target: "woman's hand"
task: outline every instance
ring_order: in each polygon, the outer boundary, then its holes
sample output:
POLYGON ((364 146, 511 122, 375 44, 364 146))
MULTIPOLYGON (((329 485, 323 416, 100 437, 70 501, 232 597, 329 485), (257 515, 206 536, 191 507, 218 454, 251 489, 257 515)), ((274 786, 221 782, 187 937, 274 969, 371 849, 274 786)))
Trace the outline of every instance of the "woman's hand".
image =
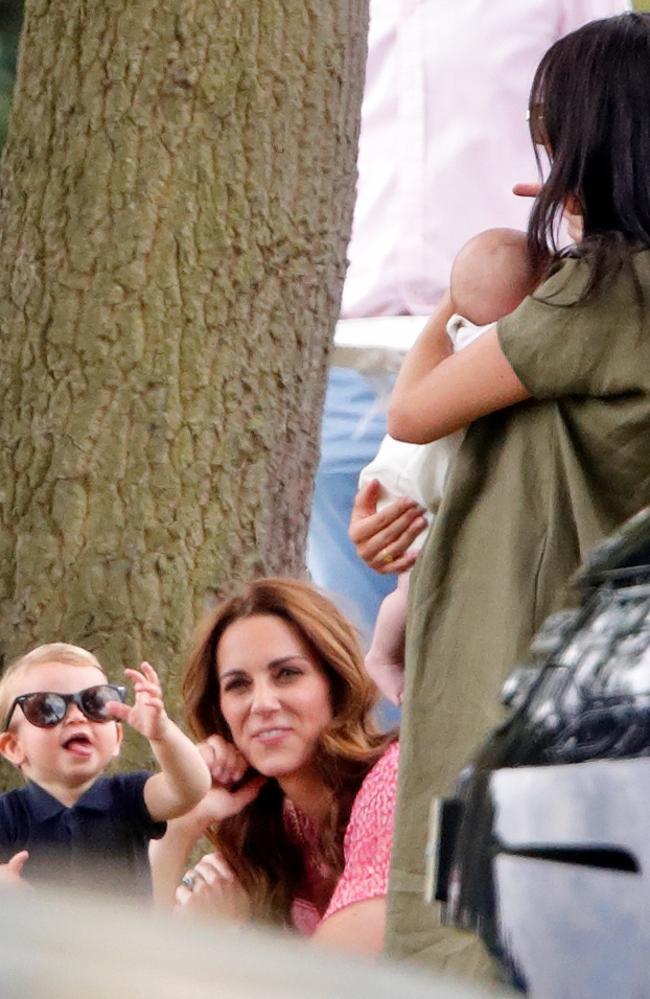
POLYGON ((416 560, 417 552, 408 552, 409 547, 427 525, 422 508, 414 501, 407 498, 396 500, 377 513, 377 505, 380 487, 378 480, 373 480, 359 491, 354 503, 348 532, 360 558, 379 573, 402 572, 410 568, 416 560))
POLYGON ((199 749, 211 772, 213 783, 211 788, 200 802, 192 810, 168 823, 167 831, 162 839, 151 841, 149 851, 152 871, 155 903, 160 908, 171 909, 174 905, 176 889, 191 852, 200 838, 205 834, 209 827, 237 814, 253 801, 265 782, 265 778, 256 776, 241 786, 237 785, 248 768, 248 763, 236 748, 217 735, 210 737, 200 745, 199 749))
POLYGON ((257 796, 266 779, 262 777, 255 777, 235 791, 215 783, 202 800, 189 815, 197 830, 197 838, 201 835, 212 825, 220 822, 237 814, 250 804, 257 796))
POLYGON ((249 767, 248 761, 233 743, 229 743, 222 737, 216 734, 209 737, 198 746, 200 752, 209 769, 213 781, 224 786, 228 786, 241 780, 249 767))
POLYGON ((514 185, 512 190, 515 195, 521 197, 536 198, 541 191, 543 185, 539 182, 519 182, 514 185))
MULTIPOLYGON (((567 231, 572 241, 577 244, 581 242, 583 238, 583 213, 578 199, 573 196, 570 196, 566 199, 562 215, 567 224, 567 231)), ((542 184, 537 182, 532 182, 528 183, 522 182, 514 185, 513 190, 514 194, 521 197, 529 197, 536 198, 539 194, 542 188, 542 184)))
POLYGON ((204 856, 195 866, 185 874, 176 892, 176 905, 174 911, 184 916, 219 917, 240 923, 248 922, 251 917, 250 901, 242 886, 228 865, 217 851, 204 856))
POLYGON ((194 828, 198 839, 212 825, 237 814, 253 801, 265 782, 265 778, 258 776, 253 778, 233 791, 233 786, 243 778, 249 768, 249 763, 234 745, 217 735, 213 735, 199 745, 199 749, 210 771, 213 782, 212 787, 198 805, 181 820, 194 828))

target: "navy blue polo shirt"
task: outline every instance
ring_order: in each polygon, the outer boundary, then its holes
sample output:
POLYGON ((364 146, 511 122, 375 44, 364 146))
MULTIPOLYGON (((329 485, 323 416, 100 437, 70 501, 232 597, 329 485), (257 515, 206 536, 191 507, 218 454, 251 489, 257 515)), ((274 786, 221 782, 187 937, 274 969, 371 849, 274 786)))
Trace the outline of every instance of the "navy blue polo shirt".
POLYGON ((0 796, 0 862, 4 863, 17 852, 26 849, 31 854, 23 869, 25 879, 35 885, 47 883, 85 890, 96 890, 141 898, 151 895, 151 879, 147 848, 150 839, 160 838, 166 830, 166 822, 155 822, 149 814, 144 799, 144 785, 151 775, 145 771, 99 778, 72 807, 67 807, 34 782, 0 796))

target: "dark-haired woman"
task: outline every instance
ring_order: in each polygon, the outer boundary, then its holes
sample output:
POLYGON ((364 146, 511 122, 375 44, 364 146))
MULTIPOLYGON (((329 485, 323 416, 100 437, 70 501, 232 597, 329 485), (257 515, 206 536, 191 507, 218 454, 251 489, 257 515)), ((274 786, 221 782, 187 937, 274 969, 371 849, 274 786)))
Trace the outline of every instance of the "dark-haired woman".
MULTIPOLYGON (((533 82, 529 111, 532 139, 550 165, 533 209, 529 230, 530 252, 540 260, 555 246, 554 231, 562 214, 568 215, 575 246, 554 255, 546 281, 522 305, 463 352, 452 356, 444 328, 450 303, 444 303, 406 359, 392 398, 388 430, 399 439, 425 443, 470 424, 434 527, 417 562, 411 586, 402 731, 402 759, 389 909, 388 950, 451 966, 462 942, 452 943, 436 928, 434 910, 422 903, 422 888, 427 814, 432 796, 449 792, 469 753, 498 718, 498 693, 503 680, 546 615, 562 602, 565 584, 592 545, 650 500, 650 15, 628 14, 590 23, 556 43, 543 58, 533 82)), ((402 531, 418 516, 418 510, 373 512, 372 489, 359 495, 350 531, 361 556, 384 572, 409 544, 402 531)))
POLYGON ((377 732, 371 719, 377 692, 367 676, 354 629, 328 600, 307 583, 282 579, 252 581, 241 593, 222 602, 206 621, 185 673, 183 691, 192 734, 202 741, 215 784, 202 804, 189 815, 170 824, 168 832, 151 852, 157 901, 173 905, 175 893, 181 910, 213 913, 241 921, 262 921, 289 927, 341 948, 376 954, 382 950, 397 774, 397 744, 392 736, 377 732), (202 835, 208 834, 216 849, 181 879, 189 853, 202 835))

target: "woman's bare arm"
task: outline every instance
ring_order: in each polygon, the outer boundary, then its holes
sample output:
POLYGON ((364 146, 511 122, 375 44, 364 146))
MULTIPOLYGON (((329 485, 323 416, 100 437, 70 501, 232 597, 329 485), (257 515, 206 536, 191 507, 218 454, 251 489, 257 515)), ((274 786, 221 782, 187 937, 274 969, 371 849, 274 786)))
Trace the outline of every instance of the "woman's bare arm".
POLYGON ((515 373, 501 349, 494 326, 462 351, 454 354, 445 327, 453 309, 452 299, 447 295, 405 358, 391 397, 388 420, 388 432, 397 439, 422 444, 437 440, 490 413, 528 399, 531 395, 515 373))
POLYGON ((162 839, 151 841, 149 845, 149 856, 152 878, 154 905, 159 908, 171 910, 174 906, 176 890, 182 876, 186 869, 189 855, 203 833, 203 829, 192 825, 191 819, 179 818, 168 823, 167 831, 162 839))
POLYGON ((351 953, 377 956, 383 952, 386 917, 386 898, 382 896, 353 903, 335 912, 319 925, 312 939, 319 945, 351 953))
POLYGON ((221 736, 213 735, 199 745, 198 749, 209 769, 213 783, 211 788, 195 808, 178 818, 168 823, 167 830, 163 838, 150 842, 149 851, 155 904, 162 908, 173 908, 176 900, 176 892, 180 879, 186 868, 188 858, 194 847, 209 827, 241 811, 256 797, 264 783, 264 778, 256 777, 234 791, 231 787, 243 778, 249 763, 232 744, 226 742, 221 736))

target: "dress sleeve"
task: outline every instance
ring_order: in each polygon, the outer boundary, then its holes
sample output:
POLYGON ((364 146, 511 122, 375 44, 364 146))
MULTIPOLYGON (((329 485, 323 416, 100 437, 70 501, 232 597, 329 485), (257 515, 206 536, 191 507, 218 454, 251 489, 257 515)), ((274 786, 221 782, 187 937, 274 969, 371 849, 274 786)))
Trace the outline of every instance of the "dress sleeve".
POLYGON ((388 889, 388 879, 393 835, 398 769, 398 743, 393 743, 370 771, 361 786, 353 805, 344 840, 344 869, 335 888, 323 920, 352 903, 385 896, 388 889))
POLYGON ((498 321, 497 330, 501 349, 517 375, 532 396, 538 399, 556 399, 567 396, 601 397, 621 395, 639 390, 640 370, 648 359, 648 336, 644 335, 645 307, 640 305, 632 269, 626 265, 612 278, 583 299, 589 268, 583 260, 569 259, 560 262, 547 280, 512 313, 498 321))

